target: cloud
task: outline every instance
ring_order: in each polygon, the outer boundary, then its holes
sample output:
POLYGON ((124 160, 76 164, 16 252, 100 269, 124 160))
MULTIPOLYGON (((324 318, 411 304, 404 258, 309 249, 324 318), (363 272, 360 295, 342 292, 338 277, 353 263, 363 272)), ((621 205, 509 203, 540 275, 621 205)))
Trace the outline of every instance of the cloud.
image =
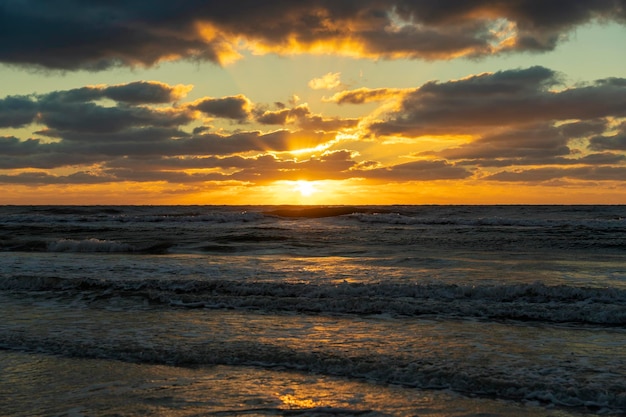
POLYGON ((558 179, 569 179, 589 181, 623 181, 626 176, 626 167, 598 166, 600 167, 589 166, 584 167, 570 168, 551 167, 547 167, 524 170, 512 171, 503 171, 492 175, 486 178, 488 180, 512 182, 543 182, 558 179))
POLYGON ((48 94, 32 96, 38 100, 42 101, 67 104, 88 102, 106 98, 122 103, 133 105, 170 103, 183 99, 194 86, 181 84, 173 86, 157 81, 138 81, 123 84, 108 86, 104 85, 90 86, 68 90, 49 92, 48 94))
POLYGON ((431 161, 429 160, 419 160, 396 165, 390 167, 378 168, 362 171, 360 172, 364 177, 374 179, 381 179, 395 181, 426 181, 439 180, 462 179, 467 178, 473 174, 467 168, 454 166, 446 161, 440 160, 431 161))
POLYGON ((265 111, 259 111, 256 118, 256 121, 262 124, 275 125, 285 125, 289 123, 293 123, 310 115, 311 113, 307 105, 301 105, 291 108, 287 108, 282 104, 280 110, 274 111, 267 110, 265 111))
POLYGON ((558 90, 551 89, 563 82, 555 71, 539 66, 529 68, 474 75, 460 80, 444 82, 429 82, 414 90, 406 92, 397 111, 388 114, 386 120, 373 123, 370 128, 375 133, 381 135, 400 135, 412 137, 430 134, 471 133, 501 126, 576 119, 584 120, 608 117, 626 117, 626 86, 623 79, 599 80, 591 84, 558 90))
MULTIPOLYGON (((325 118, 311 113, 306 105, 270 112, 259 110, 243 95, 215 98, 205 97, 189 103, 177 102, 190 90, 190 86, 172 86, 162 83, 144 81, 111 86, 101 85, 22 96, 10 96, 0 99, 0 120, 5 127, 37 126, 36 137, 0 136, 0 169, 40 169, 71 168, 75 170, 95 164, 104 167, 124 161, 157 160, 162 164, 178 164, 182 167, 202 164, 200 158, 210 157, 222 160, 228 156, 257 154, 286 153, 302 149, 314 149, 334 141, 336 130, 356 125, 357 119, 325 118), (281 124, 292 124, 296 127, 293 131, 284 129, 266 132, 256 130, 212 131, 210 127, 190 125, 199 120, 201 114, 245 124, 254 121, 253 116, 266 123, 281 124), (99 102, 104 98, 114 100, 113 104, 99 102)), ((36 176, 18 177, 32 181, 36 176)), ((46 181, 52 181, 53 176, 45 176, 46 181)))
POLYGON ((193 109, 199 110, 206 114, 211 116, 243 121, 247 119, 250 115, 252 106, 250 100, 242 95, 219 98, 205 98, 198 101, 190 106, 193 109))
POLYGON ((349 118, 325 118, 320 115, 313 115, 307 105, 303 104, 292 108, 282 108, 276 111, 264 110, 257 110, 256 121, 262 124, 273 125, 280 125, 284 126, 290 124, 294 124, 301 128, 308 130, 329 132, 352 128, 359 124, 359 119, 349 118))
POLYGON ((210 133, 199 135, 186 139, 175 141, 178 149, 171 150, 182 154, 203 155, 225 155, 250 152, 286 152, 306 148, 314 148, 335 138, 333 134, 322 132, 277 130, 273 132, 263 133, 256 131, 241 132, 230 135, 221 135, 210 133))
POLYGON ((372 89, 368 88, 360 88, 355 90, 343 91, 335 94, 329 98, 325 98, 324 101, 329 102, 333 102, 339 104, 359 104, 394 99, 402 96, 405 90, 385 88, 372 89))
POLYGON ((377 58, 449 59, 459 57, 475 57, 514 51, 545 51, 553 49, 576 27, 595 21, 626 22, 626 8, 622 0, 573 0, 566 2, 527 0, 504 2, 481 0, 471 2, 418 0, 364 0, 288 2, 275 0, 258 3, 246 1, 212 2, 193 0, 182 3, 163 0, 114 2, 66 0, 62 3, 44 0, 24 0, 3 4, 0 16, 0 62, 19 65, 66 70, 85 69, 95 71, 118 66, 151 66, 161 62, 182 59, 208 60, 221 65, 242 58, 242 48, 257 53, 293 54, 298 53, 332 54, 377 58))
POLYGON ((338 72, 336 73, 332 73, 330 72, 321 77, 312 79, 308 84, 310 88, 315 90, 326 89, 330 90, 339 87, 341 84, 340 75, 342 74, 338 72))
POLYGON ((619 181, 626 167, 624 136, 626 129, 626 79, 612 78, 567 87, 561 75, 543 66, 479 74, 448 82, 429 82, 411 89, 359 89, 336 94, 330 99, 339 104, 384 101, 364 120, 314 114, 307 104, 288 103, 254 104, 246 96, 206 97, 188 102, 182 101, 191 87, 146 81, 109 86, 99 85, 44 93, 0 98, 0 127, 38 129, 29 139, 11 131, 0 137, 0 156, 1 182, 20 184, 83 184, 122 181, 161 181, 181 184, 226 181, 267 184, 279 179, 339 180, 356 178, 380 182, 400 182, 454 180, 542 183, 561 179, 576 181, 619 181), (201 124, 205 116, 215 119, 218 127, 201 124), (424 151, 431 142, 434 150, 424 151))
POLYGON ((37 106, 34 100, 28 96, 10 96, 0 99, 0 128, 16 128, 30 124, 35 117, 37 112, 37 106))
POLYGON ((334 140, 333 134, 323 132, 282 130, 266 133, 255 131, 242 132, 225 135, 213 133, 205 133, 193 135, 174 128, 158 127, 131 128, 121 132, 94 132, 86 133, 64 132, 61 142, 45 143, 37 139, 21 141, 13 137, 0 137, 0 154, 8 157, 0 159, 0 169, 38 168, 45 169, 92 163, 106 163, 120 157, 129 158, 168 156, 182 156, 193 157, 209 155, 221 156, 250 153, 287 152, 304 148, 314 148, 334 140))
POLYGON ((596 151, 611 150, 626 151, 626 121, 620 126, 619 133, 613 135, 607 136, 603 135, 594 137, 589 140, 589 148, 596 151))
POLYGON ((87 87, 38 95, 18 96, 10 96, 0 100, 0 127, 21 127, 34 123, 46 126, 46 130, 39 133, 56 138, 64 131, 85 133, 94 132, 117 132, 134 127, 147 126, 173 127, 186 124, 193 120, 193 115, 184 108, 154 108, 137 105, 167 103, 182 98, 190 88, 189 86, 171 86, 156 82, 137 82, 123 85, 87 87), (94 101, 107 97, 119 102, 114 106, 103 106, 94 101))
POLYGON ((102 88, 103 96, 119 102, 134 104, 163 103, 169 103, 177 101, 185 97, 188 92, 194 87, 190 85, 184 85, 170 86, 164 83, 153 81, 140 81, 126 84, 116 85, 102 88))
POLYGON ((539 123, 508 129, 497 133, 483 136, 467 144, 453 148, 448 148, 438 152, 432 152, 426 153, 436 155, 455 160, 462 159, 528 158, 544 158, 568 155, 571 151, 567 145, 573 136, 566 134, 567 126, 556 127, 550 124, 539 123))
POLYGON ((590 148, 594 150, 617 150, 626 151, 626 134, 623 133, 619 135, 609 136, 601 136, 595 137, 590 140, 590 148))

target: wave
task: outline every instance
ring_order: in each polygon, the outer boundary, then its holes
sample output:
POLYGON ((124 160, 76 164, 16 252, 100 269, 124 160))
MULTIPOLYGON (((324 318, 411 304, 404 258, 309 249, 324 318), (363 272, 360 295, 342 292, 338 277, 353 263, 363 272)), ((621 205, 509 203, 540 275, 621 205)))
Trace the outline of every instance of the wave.
POLYGON ((330 206, 328 207, 315 207, 295 208, 293 207, 276 209, 264 212, 266 215, 291 218, 313 218, 336 217, 360 213, 373 214, 388 213, 388 210, 377 208, 365 208, 353 206, 330 206))
POLYGON ((324 314, 391 315, 397 317, 429 316, 467 319, 500 320, 626 327, 626 290, 611 288, 596 288, 564 286, 548 286, 541 283, 500 285, 410 284, 389 284, 385 283, 365 284, 344 283, 335 285, 219 280, 204 281, 194 280, 109 280, 92 278, 70 279, 55 277, 16 276, 0 278, 0 290, 57 292, 61 295, 81 295, 87 300, 120 297, 139 297, 166 307, 221 309, 258 309, 273 312, 295 312, 324 314))
POLYGON ((560 406, 582 408, 586 410, 600 410, 605 414, 620 412, 626 409, 626 382, 617 374, 589 369, 572 374, 566 363, 555 364, 547 369, 539 364, 519 363, 513 361, 476 362, 462 357, 450 357, 444 353, 425 353, 420 356, 408 355, 397 351, 389 352, 362 350, 339 351, 322 347, 315 349, 287 346, 275 341, 241 340, 217 340, 211 336, 186 339, 155 337, 130 338, 120 333, 105 336, 83 335, 76 339, 50 332, 46 335, 34 335, 19 331, 8 331, 0 335, 0 348, 61 355, 69 357, 108 359, 136 363, 164 364, 171 366, 192 366, 223 365, 289 369, 348 378, 357 378, 377 383, 394 384, 421 389, 451 390, 467 395, 523 401, 531 401, 560 406))
POLYGON ((15 206, 11 207, 3 207, 3 214, 2 223, 6 225, 17 224, 48 224, 52 223, 73 224, 84 224, 104 222, 117 223, 153 223, 174 222, 179 223, 196 222, 215 223, 248 222, 261 220, 265 217, 261 212, 248 210, 244 207, 229 207, 153 206, 121 206, 117 207, 95 206, 80 206, 26 207, 15 206))
POLYGON ((528 216, 519 218, 508 216, 494 216, 490 217, 476 216, 455 216, 435 215, 423 216, 418 214, 387 211, 375 211, 355 211, 349 214, 349 218, 365 223, 376 223, 396 225, 454 226, 477 227, 475 226, 493 227, 545 228, 549 229, 562 230, 567 228, 578 229, 582 228, 593 229, 622 230, 626 227, 626 217, 572 219, 568 218, 554 219, 528 216))
POLYGON ((0 244, 0 250, 6 251, 33 252, 59 252, 82 253, 143 253, 158 254, 165 253, 174 244, 170 242, 160 242, 142 246, 136 246, 129 244, 110 240, 106 240, 94 238, 86 239, 60 239, 51 241, 41 240, 13 241, 5 241, 0 244))
POLYGON ((63 239, 51 242, 47 244, 47 250, 50 252, 127 252, 132 252, 136 249, 128 244, 113 241, 91 238, 89 239, 80 240, 70 239, 63 239))

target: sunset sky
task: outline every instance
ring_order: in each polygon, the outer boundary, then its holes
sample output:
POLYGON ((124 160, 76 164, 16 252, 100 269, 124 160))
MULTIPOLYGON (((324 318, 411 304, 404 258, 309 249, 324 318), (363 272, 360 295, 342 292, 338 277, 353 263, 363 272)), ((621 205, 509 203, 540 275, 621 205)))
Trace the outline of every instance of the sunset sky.
POLYGON ((589 204, 626 204, 626 0, 438 0, 220 1, 0 0, 0 204, 589 204))

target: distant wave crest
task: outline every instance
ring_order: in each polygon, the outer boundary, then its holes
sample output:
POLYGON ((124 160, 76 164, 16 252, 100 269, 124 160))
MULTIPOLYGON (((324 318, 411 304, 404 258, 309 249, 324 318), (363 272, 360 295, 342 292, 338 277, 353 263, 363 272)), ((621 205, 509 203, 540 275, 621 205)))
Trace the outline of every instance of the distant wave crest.
POLYGON ((96 239, 97 238, 92 238, 88 239, 79 240, 71 239, 63 239, 48 243, 47 250, 51 252, 131 252, 135 250, 132 246, 127 244, 113 241, 96 239))

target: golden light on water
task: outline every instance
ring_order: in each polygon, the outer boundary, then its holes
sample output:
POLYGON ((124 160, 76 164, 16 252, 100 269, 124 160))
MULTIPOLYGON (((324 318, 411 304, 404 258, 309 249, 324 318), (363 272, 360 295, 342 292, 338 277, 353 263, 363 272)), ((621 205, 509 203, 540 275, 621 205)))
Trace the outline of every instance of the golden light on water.
POLYGON ((299 398, 298 396, 290 394, 286 394, 284 395, 279 395, 279 399, 290 409, 295 409, 319 407, 324 404, 320 402, 309 398, 299 398))

